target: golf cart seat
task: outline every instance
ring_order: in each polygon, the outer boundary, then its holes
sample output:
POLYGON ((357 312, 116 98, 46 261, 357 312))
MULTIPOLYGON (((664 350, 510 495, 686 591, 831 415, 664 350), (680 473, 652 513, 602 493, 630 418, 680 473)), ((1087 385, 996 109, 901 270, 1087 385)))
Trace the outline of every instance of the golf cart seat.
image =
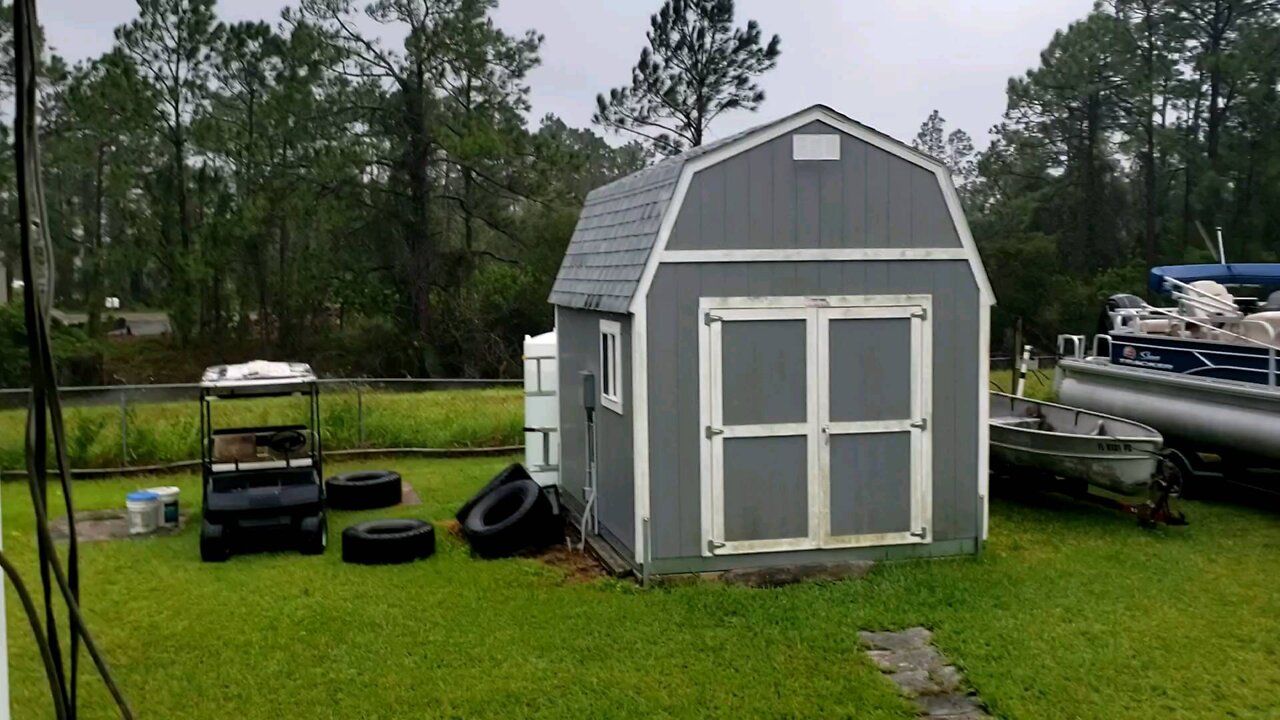
POLYGON ((323 504, 322 487, 315 469, 308 467, 294 467, 252 471, 219 473, 210 477, 208 491, 205 500, 206 513, 213 514, 233 512, 238 515, 253 514, 258 511, 265 515, 278 515, 281 511, 292 512, 313 507, 318 510, 323 504))

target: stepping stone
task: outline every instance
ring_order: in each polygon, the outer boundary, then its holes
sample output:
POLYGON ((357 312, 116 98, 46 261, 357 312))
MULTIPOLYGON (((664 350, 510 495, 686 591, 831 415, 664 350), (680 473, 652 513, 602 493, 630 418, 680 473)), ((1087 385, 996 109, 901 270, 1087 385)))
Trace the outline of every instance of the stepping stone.
POLYGON ((912 699, 920 711, 920 717, 944 720, 981 720, 990 718, 978 696, 968 694, 962 675, 931 643, 932 633, 924 627, 915 627, 899 632, 859 632, 859 639, 867 649, 866 654, 899 690, 905 696, 912 699))
POLYGON ((950 720, 957 720, 967 718, 985 718, 989 717, 973 696, 950 693, 950 694, 922 696, 916 699, 916 703, 921 709, 925 717, 932 718, 946 718, 950 720))
POLYGON ((421 500, 413 486, 407 482, 402 480, 401 487, 401 498, 400 505, 411 506, 421 505, 421 500))
POLYGON ((886 651, 868 651, 868 655, 882 671, 893 673, 912 670, 919 670, 929 673, 946 665, 946 661, 937 650, 930 646, 920 648, 894 652, 886 651))
POLYGON ((928 646, 933 638, 930 631, 922 627, 915 627, 899 632, 858 632, 859 638, 873 650, 899 651, 922 648, 928 646))

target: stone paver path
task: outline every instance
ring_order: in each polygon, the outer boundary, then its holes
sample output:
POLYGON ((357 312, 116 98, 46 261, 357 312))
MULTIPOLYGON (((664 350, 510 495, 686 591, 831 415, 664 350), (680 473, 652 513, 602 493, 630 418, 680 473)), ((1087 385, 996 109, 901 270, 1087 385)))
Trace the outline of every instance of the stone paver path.
POLYGON ((932 634, 921 626, 898 632, 859 632, 860 639, 867 648, 867 654, 882 672, 886 673, 904 695, 912 699, 919 709, 921 717, 951 720, 975 720, 991 718, 980 699, 967 688, 960 673, 931 643, 932 634))

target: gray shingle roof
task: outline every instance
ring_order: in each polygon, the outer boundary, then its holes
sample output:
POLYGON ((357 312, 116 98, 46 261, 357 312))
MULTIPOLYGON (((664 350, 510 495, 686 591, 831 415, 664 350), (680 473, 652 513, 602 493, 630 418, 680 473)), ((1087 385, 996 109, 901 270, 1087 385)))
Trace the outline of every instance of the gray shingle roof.
POLYGON ((619 313, 626 313, 639 282, 649 255, 656 242, 662 221, 686 162, 761 129, 757 127, 689 150, 596 189, 588 194, 549 298, 550 304, 619 313))
MULTIPOLYGON (((810 111, 810 107, 782 118, 689 150, 593 190, 587 197, 548 300, 555 305, 626 314, 650 254, 656 244, 660 228, 686 162, 731 143, 810 111)), ((851 122, 856 122, 822 105, 814 106, 851 122)), ((932 164, 939 161, 917 152, 932 164)))

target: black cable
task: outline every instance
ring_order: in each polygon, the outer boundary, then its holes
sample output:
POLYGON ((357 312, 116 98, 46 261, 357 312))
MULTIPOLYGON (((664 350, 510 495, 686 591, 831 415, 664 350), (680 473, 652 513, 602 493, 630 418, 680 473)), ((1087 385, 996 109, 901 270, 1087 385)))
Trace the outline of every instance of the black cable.
POLYGON ((132 720, 133 715, 85 625, 79 606, 78 548, 68 462, 65 450, 65 434, 50 341, 48 318, 54 290, 52 246, 44 222, 47 214, 40 174, 40 163, 36 119, 36 22, 35 0, 19 0, 14 7, 15 80, 17 84, 15 122, 15 153, 18 176, 18 202, 23 273, 27 281, 24 287, 24 310, 28 339, 32 391, 27 430, 28 479, 36 522, 40 568, 45 604, 45 626, 42 630, 29 594, 12 564, 0 552, 0 564, 18 592, 40 648, 58 719, 74 720, 77 709, 78 648, 82 642, 124 718, 132 720), (51 429, 69 528, 68 570, 64 572, 48 526, 47 505, 47 440, 51 429), (51 578, 55 582, 67 609, 70 644, 70 674, 64 672, 54 610, 51 578), (44 278, 37 278, 35 256, 37 242, 42 254, 44 278))

